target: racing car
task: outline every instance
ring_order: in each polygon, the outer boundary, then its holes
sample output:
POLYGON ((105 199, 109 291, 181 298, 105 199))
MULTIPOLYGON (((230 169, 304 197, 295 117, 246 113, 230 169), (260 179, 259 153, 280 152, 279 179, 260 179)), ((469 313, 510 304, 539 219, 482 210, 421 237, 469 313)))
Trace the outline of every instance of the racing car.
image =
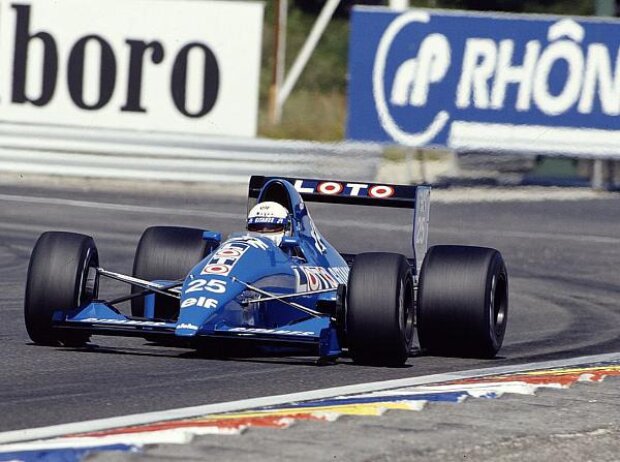
POLYGON ((39 345, 84 347, 93 335, 141 337, 153 342, 173 343, 207 351, 231 344, 317 356, 318 361, 332 361, 344 353, 360 364, 395 366, 405 364, 411 352, 416 328, 421 351, 434 355, 494 357, 501 347, 506 328, 508 309, 508 276, 502 256, 496 249, 468 246, 440 245, 427 248, 431 187, 324 180, 252 176, 248 187, 248 228, 223 240, 221 234, 212 230, 164 226, 146 228, 138 244, 131 276, 100 268, 96 245, 90 236, 65 232, 44 232, 37 241, 30 258, 25 295, 25 324, 31 340, 39 345), (412 257, 382 251, 354 254, 339 253, 320 233, 305 203, 311 201, 365 206, 394 207, 412 210, 412 257), (123 282, 131 287, 129 294, 110 300, 99 299, 99 283, 103 277, 123 282), (126 301, 131 304, 131 314, 125 314, 118 306, 126 301))

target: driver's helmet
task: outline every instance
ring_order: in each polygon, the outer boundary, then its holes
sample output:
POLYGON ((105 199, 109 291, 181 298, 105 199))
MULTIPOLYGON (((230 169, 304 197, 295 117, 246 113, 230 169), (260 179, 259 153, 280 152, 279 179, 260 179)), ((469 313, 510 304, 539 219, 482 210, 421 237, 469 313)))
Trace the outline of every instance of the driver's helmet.
POLYGON ((285 233, 290 229, 290 222, 288 210, 277 202, 270 201, 266 201, 257 204, 249 211, 247 222, 247 230, 250 232, 259 233, 272 240, 275 244, 279 246, 285 233))

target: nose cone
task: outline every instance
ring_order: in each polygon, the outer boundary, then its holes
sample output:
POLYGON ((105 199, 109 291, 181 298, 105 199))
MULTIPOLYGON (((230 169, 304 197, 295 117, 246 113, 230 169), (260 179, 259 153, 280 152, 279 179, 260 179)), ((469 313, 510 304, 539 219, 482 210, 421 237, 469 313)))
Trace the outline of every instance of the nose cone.
POLYGON ((261 285, 261 281, 269 281, 273 284, 276 278, 279 285, 293 285, 295 280, 290 266, 289 257, 269 240, 250 236, 240 236, 229 239, 193 269, 183 286, 181 293, 180 312, 175 332, 177 336, 190 337, 198 335, 207 335, 212 332, 218 322, 229 323, 237 314, 235 310, 239 311, 239 302, 238 298, 247 287, 238 281, 261 285))
POLYGON ((212 331, 216 322, 226 320, 227 308, 237 305, 236 299, 246 287, 234 281, 227 275, 216 275, 202 274, 199 267, 197 274, 191 276, 185 281, 181 295, 179 316, 175 332, 177 336, 191 337, 200 334, 206 334, 212 331))
POLYGON ((194 336, 200 333, 204 334, 212 331, 216 322, 225 319, 225 307, 244 289, 241 287, 237 288, 232 288, 225 294, 218 294, 214 297, 190 294, 184 294, 182 298, 180 311, 175 333, 178 336, 189 337, 194 336))

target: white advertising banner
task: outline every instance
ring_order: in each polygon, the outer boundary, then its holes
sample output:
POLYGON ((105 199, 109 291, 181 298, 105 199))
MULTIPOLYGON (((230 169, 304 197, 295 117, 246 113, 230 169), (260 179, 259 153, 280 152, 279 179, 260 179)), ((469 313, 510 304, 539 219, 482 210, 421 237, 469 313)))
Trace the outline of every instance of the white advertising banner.
POLYGON ((0 121, 176 132, 216 135, 251 136, 256 135, 263 10, 261 2, 162 0, 0 0, 0 121))

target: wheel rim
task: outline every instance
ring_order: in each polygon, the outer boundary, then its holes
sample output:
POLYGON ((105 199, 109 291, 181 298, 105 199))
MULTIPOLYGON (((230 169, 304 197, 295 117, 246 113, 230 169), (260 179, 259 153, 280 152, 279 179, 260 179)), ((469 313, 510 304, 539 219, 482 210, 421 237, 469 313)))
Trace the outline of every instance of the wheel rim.
POLYGON ((503 331, 506 322, 507 308, 507 281, 505 273, 501 273, 493 277, 491 289, 490 311, 491 317, 491 331, 495 337, 499 337, 503 331))
POLYGON ((80 307, 90 302, 97 297, 98 291, 98 276, 97 271, 98 261, 97 254, 89 248, 86 256, 84 266, 80 275, 79 290, 77 301, 80 307))
MULTIPOLYGON (((88 247, 84 261, 84 265, 79 276, 77 300, 78 308, 82 308, 95 299, 98 294, 98 286, 99 280, 97 272, 98 262, 98 255, 96 250, 88 247)), ((70 347, 78 347, 82 346, 89 341, 90 337, 88 334, 76 333, 69 332, 62 335, 58 338, 63 346, 70 347)))
POLYGON ((411 280, 407 278, 406 282, 401 280, 399 298, 399 322, 401 331, 403 334, 403 339, 406 345, 410 345, 413 338, 414 320, 412 288, 411 280))

